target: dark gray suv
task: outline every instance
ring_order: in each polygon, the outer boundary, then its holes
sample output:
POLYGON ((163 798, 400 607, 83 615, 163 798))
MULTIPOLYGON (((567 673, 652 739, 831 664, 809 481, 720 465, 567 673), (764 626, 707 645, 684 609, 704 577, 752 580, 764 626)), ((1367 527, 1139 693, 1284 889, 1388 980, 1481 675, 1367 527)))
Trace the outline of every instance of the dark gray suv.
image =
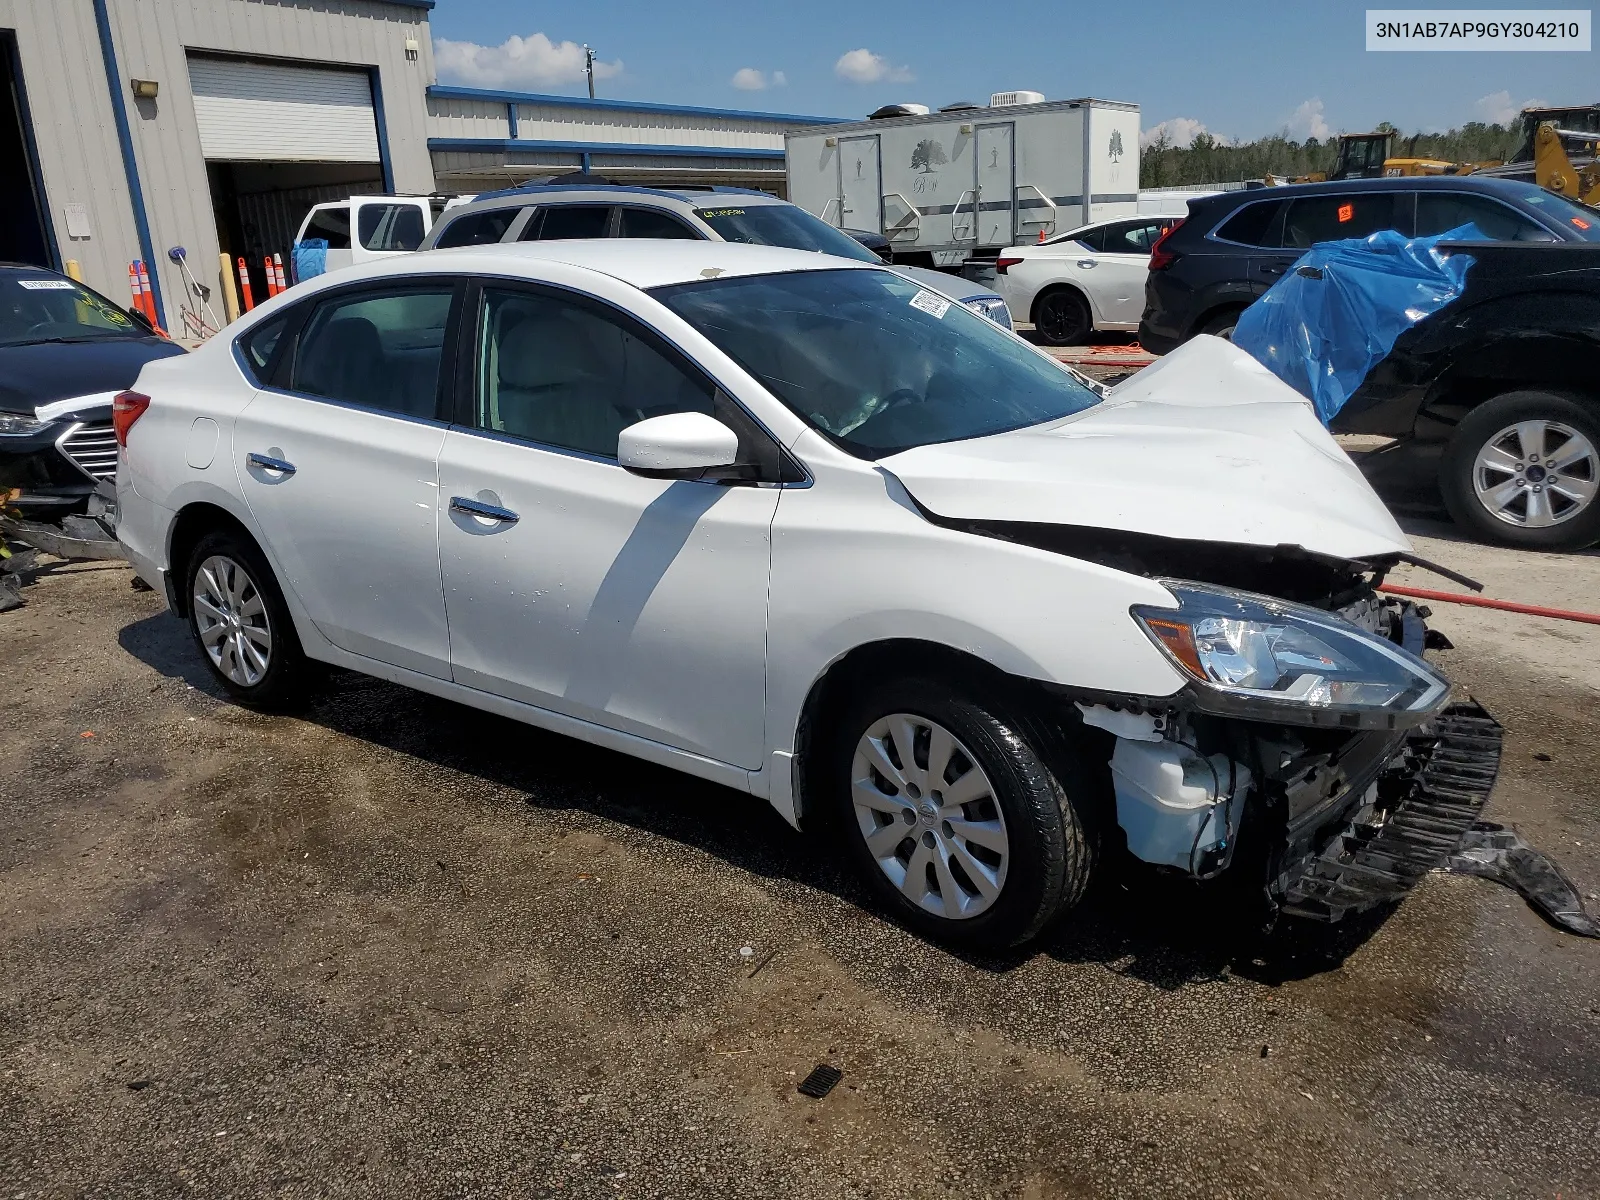
MULTIPOLYGON (((806 250, 864 261, 881 262, 880 258, 847 233, 795 205, 765 193, 733 188, 689 189, 656 189, 605 183, 577 182, 537 184, 477 196, 471 203, 448 210, 433 227, 421 250, 503 242, 603 238, 691 239, 750 243, 806 250)), ((990 289, 954 274, 894 264, 890 269, 967 306, 1008 330, 1013 326, 1004 299, 990 289)))
POLYGON ((1225 192, 1189 201, 1187 218, 1162 237, 1152 248, 1139 339, 1145 349, 1164 354, 1199 332, 1228 337, 1242 310, 1265 292, 1313 243, 1366 236, 1387 228, 1412 236, 1436 235, 1472 222, 1490 240, 1533 243, 1600 241, 1600 213, 1528 183, 1487 177, 1439 176, 1344 181, 1225 192))

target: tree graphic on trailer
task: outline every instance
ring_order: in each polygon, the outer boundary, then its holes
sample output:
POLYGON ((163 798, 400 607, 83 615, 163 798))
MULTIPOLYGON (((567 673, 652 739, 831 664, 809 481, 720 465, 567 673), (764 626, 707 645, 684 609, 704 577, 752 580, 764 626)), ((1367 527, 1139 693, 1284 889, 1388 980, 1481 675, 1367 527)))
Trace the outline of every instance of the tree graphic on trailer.
POLYGON ((924 139, 917 144, 912 153, 910 164, 912 168, 926 174, 932 172, 935 166, 946 163, 948 159, 939 144, 934 139, 924 139))
POLYGON ((1109 156, 1113 162, 1119 161, 1124 151, 1123 139, 1119 130, 1113 130, 1110 135, 1109 148, 1109 156))

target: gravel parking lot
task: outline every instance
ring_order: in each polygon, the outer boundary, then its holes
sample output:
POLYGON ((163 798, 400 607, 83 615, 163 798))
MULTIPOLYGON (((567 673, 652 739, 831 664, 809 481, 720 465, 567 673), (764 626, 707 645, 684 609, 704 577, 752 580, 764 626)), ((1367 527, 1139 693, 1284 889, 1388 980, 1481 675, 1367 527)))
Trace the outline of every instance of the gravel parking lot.
MULTIPOLYGON (((1265 947, 1235 938, 1206 900, 1128 872, 1106 880, 1079 915, 1031 954, 1001 961, 967 961, 908 936, 873 913, 829 853, 747 797, 385 684, 344 674, 301 716, 257 716, 224 700, 158 595, 134 592, 121 564, 48 568, 0 632, 0 1193, 7 1197, 428 1195, 1107 1196, 1595 1195, 1600 1161, 1600 945, 1555 932, 1511 893, 1479 880, 1435 875, 1398 908, 1336 930, 1285 928, 1265 947), (845 1080, 820 1102, 794 1090, 817 1062, 841 1066, 845 1080)), ((1504 767, 1488 816, 1514 824, 1592 894, 1600 888, 1600 628, 1438 605, 1434 622, 1456 641, 1443 666, 1508 726, 1504 767)), ((1418 551, 1485 579, 1491 595, 1595 609, 1600 557, 1526 555, 1465 545, 1427 525, 1418 551)))

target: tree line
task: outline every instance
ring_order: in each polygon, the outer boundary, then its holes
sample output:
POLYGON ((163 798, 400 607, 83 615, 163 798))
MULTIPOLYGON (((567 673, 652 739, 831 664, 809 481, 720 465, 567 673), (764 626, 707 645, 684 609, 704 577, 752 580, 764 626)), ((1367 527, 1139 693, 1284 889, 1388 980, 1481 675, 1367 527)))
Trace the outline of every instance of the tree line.
MULTIPOLYGON (((1285 130, 1250 142, 1229 142, 1201 132, 1189 146, 1174 146, 1163 129, 1141 152, 1140 186, 1145 188, 1209 184, 1259 179, 1269 173, 1284 178, 1332 170, 1338 152, 1338 138, 1295 140, 1285 130)), ((1429 157, 1454 162, 1507 161, 1521 145, 1521 124, 1505 126, 1480 122, 1470 122, 1442 133, 1419 133, 1395 137, 1389 152, 1396 157, 1429 157)), ((1384 121, 1376 129, 1395 133, 1394 126, 1384 121)))

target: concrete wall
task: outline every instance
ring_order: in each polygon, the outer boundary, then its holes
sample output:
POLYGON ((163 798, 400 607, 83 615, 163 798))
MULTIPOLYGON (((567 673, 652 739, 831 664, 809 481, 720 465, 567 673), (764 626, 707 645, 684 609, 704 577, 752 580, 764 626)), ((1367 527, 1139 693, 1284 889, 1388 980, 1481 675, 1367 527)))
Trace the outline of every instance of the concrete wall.
MULTIPOLYGON (((183 287, 177 268, 165 255, 169 247, 182 244, 200 281, 215 288, 219 281, 215 224, 190 90, 186 55, 189 51, 303 60, 318 65, 377 67, 394 182, 399 191, 428 192, 435 186, 427 143, 426 88, 434 78, 426 8, 368 0, 105 0, 118 62, 117 101, 124 104, 132 140, 168 322, 173 325, 183 287), (129 78, 156 80, 161 92, 155 101, 134 101, 129 90, 129 78), (406 39, 420 43, 417 60, 405 58, 406 39)), ((86 281, 115 299, 127 300, 126 263, 142 256, 120 150, 92 0, 0 0, 0 28, 15 28, 50 215, 62 257, 80 260, 86 281), (88 207, 92 237, 69 240, 62 207, 73 202, 88 207)))

